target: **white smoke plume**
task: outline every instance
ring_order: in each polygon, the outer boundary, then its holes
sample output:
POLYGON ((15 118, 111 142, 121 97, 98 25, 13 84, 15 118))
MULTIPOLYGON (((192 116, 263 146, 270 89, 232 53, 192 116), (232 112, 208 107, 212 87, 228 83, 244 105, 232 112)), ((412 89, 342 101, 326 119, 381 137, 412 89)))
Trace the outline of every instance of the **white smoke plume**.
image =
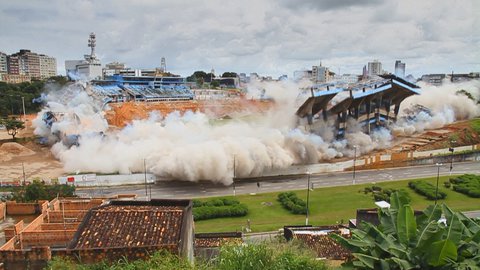
MULTIPOLYGON (((148 119, 136 120, 122 129, 110 129, 104 115, 101 102, 93 100, 80 85, 71 85, 60 91, 47 93, 47 105, 34 122, 35 134, 58 141, 52 146, 52 152, 64 165, 64 169, 68 172, 127 173, 143 171, 144 161, 148 171, 166 179, 175 179, 192 181, 207 180, 218 183, 231 184, 233 176, 234 159, 236 177, 246 177, 261 176, 264 171, 285 168, 293 164, 312 163, 340 157, 358 155, 377 149, 388 148, 393 140, 390 130, 384 128, 373 131, 371 135, 364 134, 359 124, 349 120, 347 132, 342 140, 336 140, 332 123, 323 123, 319 120, 311 131, 297 125, 295 114, 298 104, 294 103, 299 93, 298 86, 290 82, 252 84, 249 88, 250 93, 256 92, 275 99, 275 105, 272 110, 247 121, 236 119, 225 122, 212 122, 207 115, 197 112, 188 112, 183 115, 177 112, 164 116, 153 111, 148 119), (41 118, 49 110, 57 116, 57 121, 49 128, 41 118), (79 135, 77 144, 65 143, 64 139, 71 135, 79 135)), ((414 121, 403 123, 394 127, 405 133, 410 127, 413 132, 428 128, 432 125, 442 125, 460 118, 467 118, 478 114, 478 107, 465 98, 455 95, 453 90, 449 90, 443 104, 430 103, 432 98, 427 98, 422 95, 408 99, 409 104, 423 104, 432 109, 434 115, 418 114, 414 121)), ((426 96, 432 91, 425 87, 426 96)), ((478 86, 473 94, 478 96, 478 86)))
POLYGON ((476 80, 472 81, 459 83, 451 83, 445 80, 442 86, 436 86, 420 83, 422 90, 421 95, 412 96, 406 99, 401 105, 401 109, 399 115, 400 120, 396 124, 392 126, 393 133, 397 135, 409 135, 421 132, 425 130, 439 128, 458 120, 465 120, 480 116, 480 107, 477 103, 480 99, 480 81, 476 80), (404 108, 410 108, 416 105, 421 105, 429 109, 430 113, 424 111, 420 111, 414 116, 406 117, 404 108), (471 100, 465 95, 456 93, 460 90, 464 90, 472 96, 476 100, 471 100))

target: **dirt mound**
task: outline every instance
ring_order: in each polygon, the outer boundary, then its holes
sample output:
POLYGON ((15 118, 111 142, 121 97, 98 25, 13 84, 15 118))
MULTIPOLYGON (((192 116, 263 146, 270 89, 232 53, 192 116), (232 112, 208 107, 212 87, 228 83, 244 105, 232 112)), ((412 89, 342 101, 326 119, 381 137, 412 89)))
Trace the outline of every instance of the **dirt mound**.
POLYGON ((200 111, 214 117, 222 117, 236 113, 242 112, 259 113, 264 112, 273 106, 273 102, 261 100, 251 100, 243 98, 234 98, 236 99, 214 100, 202 100, 180 101, 148 102, 129 102, 113 104, 110 104, 111 110, 106 112, 106 118, 109 124, 118 127, 122 127, 129 123, 135 119, 143 119, 147 118, 149 113, 153 111, 157 111, 164 115, 166 115, 174 111, 178 111, 181 113, 188 111, 200 111))
POLYGON ((8 154, 19 156, 28 156, 33 155, 36 153, 35 152, 26 147, 25 147, 20 144, 13 142, 9 142, 2 144, 0 147, 0 152, 2 152, 8 154))

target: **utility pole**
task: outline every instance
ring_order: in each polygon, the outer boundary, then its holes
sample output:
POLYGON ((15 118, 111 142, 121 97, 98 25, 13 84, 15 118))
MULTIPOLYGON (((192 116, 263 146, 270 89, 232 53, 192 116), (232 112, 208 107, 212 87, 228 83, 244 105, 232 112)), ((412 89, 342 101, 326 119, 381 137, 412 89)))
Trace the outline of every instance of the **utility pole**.
POLYGON ((310 174, 311 174, 308 170, 307 173, 307 194, 306 211, 306 225, 308 225, 309 219, 309 201, 310 185, 310 174))
POLYGON ((148 196, 147 183, 146 166, 146 160, 144 157, 143 161, 144 169, 144 174, 145 186, 145 190, 146 200, 148 200, 148 196))
POLYGON ((232 183, 233 188, 233 196, 236 196, 235 177, 236 179, 236 158, 234 154, 233 159, 233 180, 232 178, 233 184, 232 183))
POLYGON ((22 99, 23 113, 24 120, 23 118, 24 122, 26 122, 26 118, 25 105, 25 101, 23 96, 21 97, 22 99))
POLYGON ((356 183, 356 154, 357 146, 355 145, 353 146, 354 150, 354 154, 353 169, 353 185, 357 184, 356 183))
POLYGON ((25 187, 26 183, 26 176, 25 171, 24 164, 22 161, 22 165, 23 177, 23 184, 25 187))
POLYGON ((451 140, 450 142, 450 146, 449 151, 451 152, 450 159, 450 169, 449 167, 450 175, 451 175, 453 168, 453 155, 454 151, 453 144, 457 142, 455 140, 451 140))
POLYGON ((437 203, 438 193, 439 177, 439 173, 440 167, 444 164, 439 163, 434 164, 437 166, 437 175, 436 184, 435 199, 435 206, 437 203))

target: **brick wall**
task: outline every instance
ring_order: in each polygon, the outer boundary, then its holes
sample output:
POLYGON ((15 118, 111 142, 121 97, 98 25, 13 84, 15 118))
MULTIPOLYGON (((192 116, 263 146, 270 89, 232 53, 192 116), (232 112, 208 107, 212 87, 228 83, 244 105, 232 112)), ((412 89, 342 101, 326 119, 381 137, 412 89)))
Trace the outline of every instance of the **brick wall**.
POLYGON ((65 250, 53 251, 53 256, 67 256, 82 263, 90 264, 99 262, 105 260, 111 262, 115 262, 123 258, 130 260, 145 259, 147 258, 156 251, 161 250, 167 250, 172 253, 178 255, 178 249, 176 245, 168 245, 170 246, 154 247, 143 247, 121 248, 88 249, 82 250, 65 250))
POLYGON ((4 270, 20 270, 24 269, 35 270, 42 270, 46 267, 47 263, 51 258, 52 253, 49 247, 35 247, 30 250, 14 250, 0 251, 0 259, 4 264, 4 270))
POLYGON ((36 211, 39 207, 37 203, 17 203, 13 201, 7 201, 6 204, 7 211, 7 215, 32 215, 36 213, 36 211))
POLYGON ((0 220, 3 220, 5 218, 6 214, 6 204, 3 202, 1 202, 0 205, 0 220))
POLYGON ((51 223, 63 223, 64 221, 64 217, 70 221, 71 222, 81 222, 84 216, 87 212, 87 210, 66 210, 64 211, 49 211, 47 217, 48 222, 51 223))
POLYGON ((69 230, 76 230, 78 227, 80 223, 76 222, 72 223, 42 223, 40 229, 43 230, 57 230, 62 231, 66 229, 69 230))
POLYGON ((76 230, 66 230, 62 231, 54 230, 50 230, 48 231, 39 231, 23 232, 21 236, 22 238, 22 242, 23 248, 27 248, 33 246, 54 246, 63 247, 67 246, 73 237, 76 230))
POLYGON ((23 229, 23 231, 33 231, 40 227, 40 226, 44 221, 44 215, 42 214, 40 215, 32 221, 26 226, 23 229))

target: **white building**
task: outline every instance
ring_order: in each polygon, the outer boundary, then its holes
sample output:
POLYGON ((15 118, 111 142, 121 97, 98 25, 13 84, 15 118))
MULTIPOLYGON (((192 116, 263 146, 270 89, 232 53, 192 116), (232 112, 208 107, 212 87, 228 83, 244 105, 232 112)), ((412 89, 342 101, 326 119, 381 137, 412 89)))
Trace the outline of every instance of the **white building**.
POLYGON ((341 75, 335 75, 335 80, 340 83, 353 84, 358 82, 359 80, 359 75, 353 74, 343 74, 341 75))
POLYGON ((405 76, 405 70, 406 64, 401 62, 402 61, 398 60, 395 63, 395 76, 402 78, 406 77, 405 76))
POLYGON ((1 52, 0 53, 0 73, 8 73, 7 60, 7 55, 5 53, 1 52))
POLYGON ((95 54, 96 38, 94 33, 91 33, 89 38, 88 45, 91 49, 90 55, 84 55, 84 60, 66 60, 65 63, 66 74, 71 78, 83 78, 88 80, 101 79, 103 74, 102 73, 102 68, 100 60, 96 56, 95 54))
POLYGON ((57 75, 57 71, 56 58, 41 54, 39 55, 40 69, 40 76, 42 79, 46 79, 57 75))
POLYGON ((379 75, 383 74, 382 63, 377 60, 372 61, 374 62, 368 62, 368 75, 371 76, 379 75))

